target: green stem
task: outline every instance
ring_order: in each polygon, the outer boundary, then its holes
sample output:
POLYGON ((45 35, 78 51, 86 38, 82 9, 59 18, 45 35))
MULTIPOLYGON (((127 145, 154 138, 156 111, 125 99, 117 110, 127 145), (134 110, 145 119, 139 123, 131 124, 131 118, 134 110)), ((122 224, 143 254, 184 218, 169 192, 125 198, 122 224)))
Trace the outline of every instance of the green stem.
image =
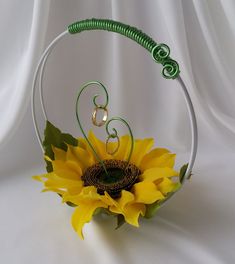
MULTIPOLYGON (((106 101, 104 105, 101 107, 105 108, 107 107, 109 100, 108 92, 107 91, 104 85, 97 81, 90 81, 82 86, 80 91, 78 94, 76 102, 76 117, 81 131, 84 137, 94 154, 96 158, 99 162, 103 168, 106 174, 108 175, 108 173, 103 161, 102 160, 99 156, 89 140, 85 133, 80 120, 78 112, 79 102, 79 100, 84 89, 90 85, 97 85, 103 89, 105 93, 106 101)), ((99 95, 95 95, 93 99, 93 102, 96 107, 98 107, 98 104, 96 103, 96 99, 100 96, 99 95)))

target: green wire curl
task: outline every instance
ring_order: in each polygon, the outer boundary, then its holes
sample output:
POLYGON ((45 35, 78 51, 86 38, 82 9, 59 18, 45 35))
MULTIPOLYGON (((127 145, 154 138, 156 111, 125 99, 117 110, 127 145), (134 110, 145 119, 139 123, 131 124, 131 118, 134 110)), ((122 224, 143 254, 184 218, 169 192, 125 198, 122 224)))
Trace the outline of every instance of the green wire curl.
MULTIPOLYGON (((108 175, 108 173, 103 161, 102 160, 99 156, 91 143, 86 135, 81 123, 78 112, 79 103, 79 99, 80 99, 82 93, 85 89, 87 87, 94 84, 97 85, 103 89, 105 93, 106 102, 103 106, 103 107, 107 107, 109 100, 108 92, 107 91, 105 87, 102 83, 95 81, 91 81, 89 82, 84 84, 81 88, 78 94, 76 102, 76 117, 81 131, 85 139, 89 145, 94 154, 96 158, 99 162, 103 168, 106 174, 108 175)), ((95 95, 93 99, 93 103, 97 106, 96 99, 97 99, 99 95, 95 95)))
POLYGON ((129 124, 128 125, 127 121, 122 118, 118 117, 115 117, 111 118, 108 122, 107 120, 106 127, 106 131, 109 137, 114 138, 118 138, 118 134, 116 129, 114 128, 111 129, 115 132, 113 133, 112 134, 109 130, 109 126, 112 121, 119 121, 126 125, 126 126, 128 129, 131 139, 131 146, 129 154, 127 160, 127 167, 129 163, 133 152, 134 146, 134 139, 132 131, 129 124))
MULTIPOLYGON (((79 100, 83 92, 88 86, 93 85, 97 85, 101 88, 102 88, 105 94, 105 104, 101 105, 96 102, 96 100, 100 95, 98 94, 93 97, 93 102, 96 107, 100 109, 104 109, 108 106, 109 100, 109 96, 106 87, 101 83, 97 81, 92 81, 85 83, 81 88, 78 94, 76 102, 76 116, 78 123, 80 129, 85 139, 90 147, 96 158, 103 168, 107 176, 109 174, 108 173, 105 165, 103 161, 99 156, 92 144, 86 135, 86 134, 82 126, 79 116, 79 109, 78 111, 79 105, 79 100)), ((107 136, 108 134, 108 139, 111 138, 117 138, 119 144, 119 139, 117 131, 115 128, 111 128, 113 132, 110 132, 109 127, 110 123, 113 121, 119 121, 126 125, 130 134, 131 140, 131 146, 129 154, 127 160, 127 167, 129 163, 133 152, 134 144, 134 139, 132 131, 127 121, 122 118, 118 117, 114 117, 109 120, 105 122, 106 130, 107 136)), ((108 140, 105 143, 108 144, 108 140)), ((107 149, 107 145, 106 146, 106 151, 107 149)))

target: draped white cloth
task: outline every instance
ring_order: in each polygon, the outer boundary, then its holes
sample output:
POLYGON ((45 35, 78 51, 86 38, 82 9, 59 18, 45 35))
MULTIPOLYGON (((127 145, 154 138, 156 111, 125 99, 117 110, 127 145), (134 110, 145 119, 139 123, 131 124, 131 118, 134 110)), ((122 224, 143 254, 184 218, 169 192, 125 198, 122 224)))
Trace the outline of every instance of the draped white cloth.
MULTIPOLYGON (((1 216, 0 221, 0 248, 2 263, 138 263, 149 263, 233 263, 235 259, 234 247, 235 241, 235 205, 234 151, 235 135, 235 72, 233 47, 235 43, 235 2, 231 0, 144 0, 80 1, 0 0, 0 30, 1 34, 0 49, 0 201, 1 216), (40 184, 32 181, 29 176, 44 172, 42 154, 34 132, 29 105, 33 74, 38 60, 45 47, 72 22, 92 17, 118 20, 141 29, 159 43, 167 43, 171 49, 171 57, 179 62, 182 78, 186 83, 196 111, 199 130, 199 150, 192 180, 150 221, 141 221, 141 228, 137 229, 126 226, 117 231, 113 231, 114 223, 111 219, 97 219, 85 227, 85 241, 80 241, 69 224, 72 210, 60 204, 56 196, 52 194, 40 194, 40 184)), ((74 113, 75 98, 80 85, 91 80, 98 80, 105 84, 110 94, 110 114, 122 116, 129 121, 137 137, 154 137, 157 145, 166 146, 178 154, 177 167, 187 162, 190 140, 190 129, 185 104, 179 91, 179 86, 175 81, 163 79, 160 72, 162 67, 153 62, 150 55, 141 47, 132 41, 114 33, 93 31, 67 37, 56 47, 48 61, 44 80, 45 102, 49 119, 58 127, 75 135, 79 135, 74 113)), ((83 121, 90 117, 91 105, 87 98, 93 94, 88 92, 81 103, 83 121)), ((38 122, 42 132, 44 121, 38 106, 38 122)), ((90 122, 84 121, 86 131, 90 128, 90 122)))

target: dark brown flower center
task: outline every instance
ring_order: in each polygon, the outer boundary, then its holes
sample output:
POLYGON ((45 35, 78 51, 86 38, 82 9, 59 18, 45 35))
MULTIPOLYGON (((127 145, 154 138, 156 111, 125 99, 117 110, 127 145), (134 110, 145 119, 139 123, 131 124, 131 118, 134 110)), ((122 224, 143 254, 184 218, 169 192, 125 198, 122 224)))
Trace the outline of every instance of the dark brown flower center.
POLYGON ((84 186, 96 186, 98 194, 104 194, 105 191, 108 192, 111 197, 115 198, 119 197, 122 190, 130 190, 132 186, 136 183, 141 172, 139 168, 133 164, 129 164, 125 161, 115 160, 104 160, 104 164, 108 173, 108 176, 105 172, 101 164, 97 163, 87 169, 81 178, 84 182, 84 186))

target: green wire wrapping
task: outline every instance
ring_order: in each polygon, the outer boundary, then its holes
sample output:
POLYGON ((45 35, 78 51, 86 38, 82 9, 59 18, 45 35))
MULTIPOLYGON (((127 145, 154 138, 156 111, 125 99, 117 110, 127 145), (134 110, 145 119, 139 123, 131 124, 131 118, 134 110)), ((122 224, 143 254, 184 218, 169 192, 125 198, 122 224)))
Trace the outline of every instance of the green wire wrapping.
POLYGON ((158 63, 162 64, 163 66, 162 74, 164 78, 169 79, 174 79, 179 76, 180 71, 178 63, 174 60, 170 58, 170 51, 169 47, 165 44, 158 44, 150 37, 140 30, 134 27, 116 21, 105 19, 99 19, 91 18, 93 19, 88 19, 76 22, 68 26, 69 33, 74 34, 89 30, 102 30, 114 32, 118 33, 129 38, 133 40, 146 49, 151 53, 153 59, 158 63))

